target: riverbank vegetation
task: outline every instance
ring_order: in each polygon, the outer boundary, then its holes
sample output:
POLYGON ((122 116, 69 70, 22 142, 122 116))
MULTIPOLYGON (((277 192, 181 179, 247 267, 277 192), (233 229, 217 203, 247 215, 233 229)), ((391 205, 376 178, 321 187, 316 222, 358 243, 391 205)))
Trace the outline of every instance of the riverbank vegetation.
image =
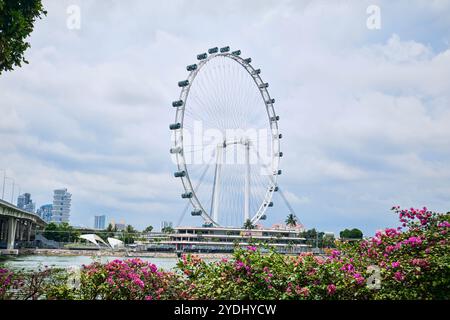
POLYGON ((450 213, 440 214, 429 211, 425 208, 404 210, 394 206, 393 211, 399 216, 400 226, 379 231, 371 238, 358 241, 336 242, 336 248, 332 249, 324 256, 315 256, 309 253, 292 256, 281 255, 272 250, 264 253, 256 246, 236 249, 232 258, 213 262, 207 262, 194 255, 183 255, 174 271, 159 270, 155 265, 138 259, 117 260, 104 264, 95 262, 73 272, 60 269, 45 269, 29 273, 15 272, 0 268, 0 299, 132 299, 142 300, 165 299, 371 299, 450 299, 450 250, 449 241, 450 213))

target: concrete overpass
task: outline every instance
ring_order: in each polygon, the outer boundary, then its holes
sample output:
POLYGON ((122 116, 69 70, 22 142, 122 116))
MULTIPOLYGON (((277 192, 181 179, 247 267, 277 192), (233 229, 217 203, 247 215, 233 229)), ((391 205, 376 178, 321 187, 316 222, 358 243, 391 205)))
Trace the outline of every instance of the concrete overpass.
POLYGON ((0 252, 6 254, 17 254, 16 244, 17 242, 26 243, 31 243, 34 239, 36 233, 36 229, 43 229, 47 223, 36 214, 23 210, 8 202, 0 200, 0 248, 1 246, 0 252))

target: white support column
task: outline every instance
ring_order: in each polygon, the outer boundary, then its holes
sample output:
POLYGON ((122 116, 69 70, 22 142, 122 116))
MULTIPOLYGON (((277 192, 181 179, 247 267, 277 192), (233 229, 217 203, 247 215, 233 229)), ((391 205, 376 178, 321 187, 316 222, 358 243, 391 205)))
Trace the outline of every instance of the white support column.
POLYGON ((218 223, 219 215, 220 192, 221 176, 221 167, 223 160, 224 145, 219 145, 217 146, 216 155, 216 164, 214 180, 212 200, 211 207, 212 217, 215 222, 218 223))
POLYGON ((245 178, 244 185, 245 183, 244 190, 244 222, 246 222, 250 217, 250 158, 249 160, 250 154, 250 143, 248 140, 245 144, 245 178))
POLYGON ((17 219, 10 217, 8 220, 8 229, 7 248, 9 250, 13 250, 14 248, 15 240, 17 225, 17 219))

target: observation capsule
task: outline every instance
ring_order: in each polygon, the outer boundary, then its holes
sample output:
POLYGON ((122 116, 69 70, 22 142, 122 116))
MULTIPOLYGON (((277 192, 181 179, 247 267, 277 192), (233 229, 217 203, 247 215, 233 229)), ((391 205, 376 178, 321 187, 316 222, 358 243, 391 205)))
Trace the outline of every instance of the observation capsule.
POLYGON ((272 122, 273 121, 277 121, 281 118, 278 116, 274 116, 270 118, 272 122))
POLYGON ((170 153, 173 154, 181 153, 182 149, 181 147, 175 147, 170 149, 170 153))
POLYGON ((216 47, 208 49, 208 53, 211 54, 217 53, 218 51, 218 47, 216 47))
POLYGON ((200 209, 195 209, 197 210, 193 210, 191 213, 192 216, 201 216, 202 212, 200 209))
POLYGON ((207 58, 207 53, 200 53, 202 54, 198 54, 197 57, 198 60, 203 60, 207 58))
POLYGON ((191 192, 186 192, 184 193, 180 196, 184 199, 187 198, 191 198, 193 197, 193 193, 191 192))
POLYGON ((181 123, 172 123, 174 124, 170 124, 169 129, 172 130, 176 130, 181 128, 181 123))
POLYGON ((222 53, 229 52, 230 51, 230 47, 229 46, 225 46, 225 47, 220 48, 220 52, 222 53))
POLYGON ((189 65, 186 67, 187 71, 193 71, 197 69, 197 64, 191 64, 193 65, 189 65))
POLYGON ((173 101, 172 104, 173 107, 178 107, 183 106, 183 101, 181 100, 176 100, 178 101, 173 101))
POLYGON ((187 174, 186 173, 183 169, 182 171, 178 171, 174 173, 174 177, 183 177, 187 174))
POLYGON ((232 55, 239 56, 241 54, 241 50, 235 50, 237 51, 233 51, 232 54, 232 55))
POLYGON ((189 81, 187 80, 182 80, 184 81, 179 81, 178 84, 179 87, 184 87, 189 85, 189 81))

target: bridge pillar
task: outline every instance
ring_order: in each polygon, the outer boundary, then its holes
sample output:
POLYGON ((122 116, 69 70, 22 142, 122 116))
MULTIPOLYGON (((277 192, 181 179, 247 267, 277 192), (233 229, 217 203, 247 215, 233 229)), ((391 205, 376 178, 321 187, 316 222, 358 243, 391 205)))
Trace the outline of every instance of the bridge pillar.
POLYGON ((27 222, 23 221, 20 221, 19 224, 19 240, 22 241, 25 239, 25 235, 26 227, 27 222))
POLYGON ((17 224, 17 219, 10 217, 8 220, 8 231, 7 246, 7 250, 13 250, 14 248, 16 234, 17 224))
POLYGON ((27 240, 29 243, 31 239, 32 225, 33 225, 30 221, 27 226, 27 240))

